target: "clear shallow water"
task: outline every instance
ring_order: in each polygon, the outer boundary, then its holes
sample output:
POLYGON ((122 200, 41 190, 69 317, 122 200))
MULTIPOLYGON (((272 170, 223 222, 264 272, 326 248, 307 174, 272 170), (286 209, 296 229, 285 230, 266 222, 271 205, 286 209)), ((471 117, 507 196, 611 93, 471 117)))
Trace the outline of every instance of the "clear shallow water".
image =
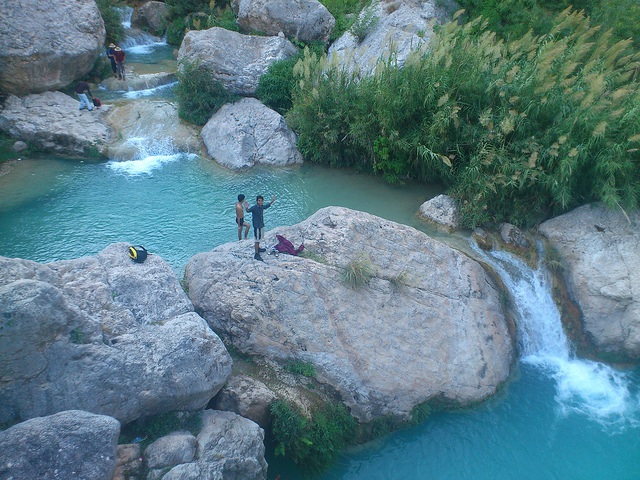
MULTIPOLYGON (((288 169, 256 168, 240 172, 230 171, 200 157, 181 154, 156 154, 136 161, 94 163, 52 158, 31 159, 19 161, 10 174, 0 177, 0 255, 30 259, 42 262, 75 258, 96 253, 111 243, 121 241, 143 245, 169 262, 176 271, 181 271, 191 256, 237 238, 234 209, 237 193, 244 193, 251 202, 258 193, 268 198, 275 193, 279 198, 265 216, 267 230, 300 222, 322 207, 332 205, 345 206, 419 226, 415 215, 421 203, 435 195, 437 190, 414 185, 399 189, 388 186, 368 176, 310 166, 294 167, 288 169)), ((252 254, 252 245, 248 245, 248 254, 252 254)))

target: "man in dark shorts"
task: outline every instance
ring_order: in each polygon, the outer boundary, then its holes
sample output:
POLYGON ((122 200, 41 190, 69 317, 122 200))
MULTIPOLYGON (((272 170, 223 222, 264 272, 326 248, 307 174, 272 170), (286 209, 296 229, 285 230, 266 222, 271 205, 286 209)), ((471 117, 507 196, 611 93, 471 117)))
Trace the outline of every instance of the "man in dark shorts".
POLYGON ((264 196, 258 195, 256 200, 256 204, 249 208, 248 202, 244 203, 246 212, 252 213, 252 224, 254 229, 255 241, 254 245, 255 249, 254 259, 262 261, 263 260, 259 253, 266 251, 266 249, 260 247, 260 241, 263 237, 264 231, 264 221, 263 216, 264 210, 270 207, 276 201, 276 195, 273 195, 272 199, 268 204, 264 204, 264 196))
POLYGON ((235 205, 236 218, 236 222, 238 227, 238 240, 242 240, 242 229, 245 228, 244 235, 244 239, 247 239, 248 233, 250 227, 249 223, 245 222, 244 217, 244 207, 243 202, 245 198, 245 195, 239 193, 238 197, 238 201, 235 205))

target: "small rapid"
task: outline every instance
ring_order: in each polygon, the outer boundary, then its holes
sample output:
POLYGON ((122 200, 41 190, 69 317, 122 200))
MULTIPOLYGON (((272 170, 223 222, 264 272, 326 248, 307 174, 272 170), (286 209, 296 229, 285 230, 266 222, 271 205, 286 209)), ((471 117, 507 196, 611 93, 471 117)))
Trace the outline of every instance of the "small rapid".
POLYGON ((573 413, 584 415, 607 427, 624 427, 630 425, 638 425, 639 402, 638 393, 633 391, 628 374, 602 363, 576 357, 574 350, 563 329, 560 313, 553 299, 548 272, 543 264, 544 252, 539 245, 540 260, 536 269, 532 269, 518 257, 503 251, 484 252, 477 248, 473 249, 497 271, 509 291, 518 314, 517 325, 518 345, 520 352, 520 361, 535 367, 555 381, 557 410, 562 415, 573 413))

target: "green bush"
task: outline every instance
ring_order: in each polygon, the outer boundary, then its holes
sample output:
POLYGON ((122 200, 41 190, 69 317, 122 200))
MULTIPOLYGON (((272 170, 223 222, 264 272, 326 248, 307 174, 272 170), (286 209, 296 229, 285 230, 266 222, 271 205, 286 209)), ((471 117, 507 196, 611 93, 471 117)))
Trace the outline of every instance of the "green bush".
POLYGON ((349 29, 350 33, 357 38, 358 42, 362 42, 366 37, 375 27, 379 21, 374 8, 375 3, 373 3, 365 8, 355 19, 349 29))
POLYGON ((106 31, 106 43, 119 43, 125 36, 124 26, 122 24, 120 13, 116 7, 118 6, 118 0, 96 0, 96 2, 104 22, 106 31))
POLYGON ((315 378, 316 374, 315 367, 312 363, 299 361, 293 361, 286 364, 284 368, 288 371, 292 373, 302 375, 309 378, 315 378))
POLYGON ((267 72, 260 77, 258 86, 256 90, 256 96, 262 103, 281 114, 285 114, 290 109, 292 105, 291 93, 294 87, 295 79, 292 74, 294 66, 300 57, 293 57, 272 64, 268 69, 267 72))
POLYGON ((349 30, 360 12, 367 3, 367 0, 321 0, 321 2, 333 16, 336 22, 334 28, 330 37, 330 41, 333 42, 345 32, 349 30))
POLYGON ((179 81, 176 92, 179 103, 179 117, 186 121, 198 125, 204 125, 217 110, 227 103, 233 102, 236 97, 228 92, 221 83, 213 79, 210 73, 203 67, 197 63, 183 62, 177 76, 179 81))
POLYGON ((285 456, 303 468, 307 474, 314 475, 328 468, 336 459, 346 446, 350 445, 355 437, 357 423, 342 404, 334 405, 327 405, 314 413, 311 419, 306 418, 292 405, 282 400, 278 400, 271 405, 272 423, 272 433, 276 442, 275 455, 285 456))
POLYGON ((238 28, 235 15, 232 10, 228 0, 166 0, 168 16, 167 42, 171 45, 179 46, 187 32, 190 30, 202 30, 214 27, 221 27, 229 30, 238 31, 238 28))
POLYGON ((640 55, 630 50, 630 41, 613 42, 611 33, 600 34, 584 15, 566 9, 554 21, 554 28, 546 35, 536 37, 530 34, 505 42, 498 39, 481 17, 461 26, 453 22, 441 27, 432 39, 427 50, 414 53, 400 69, 391 61, 378 67, 375 75, 360 80, 325 59, 307 52, 294 69, 297 80, 293 93, 293 106, 285 116, 298 135, 298 147, 307 160, 380 173, 391 182, 407 176, 426 182, 442 182, 460 203, 463 224, 469 227, 506 221, 525 227, 585 203, 602 200, 606 205, 636 208, 640 194, 639 144, 640 140, 640 88, 635 76, 640 65, 640 55))

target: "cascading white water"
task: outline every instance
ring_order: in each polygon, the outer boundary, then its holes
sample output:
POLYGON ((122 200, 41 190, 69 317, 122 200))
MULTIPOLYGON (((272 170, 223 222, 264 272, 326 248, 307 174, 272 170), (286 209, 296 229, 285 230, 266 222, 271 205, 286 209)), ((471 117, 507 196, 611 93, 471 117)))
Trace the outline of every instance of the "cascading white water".
POLYGON ((131 23, 134 8, 127 6, 125 7, 119 7, 121 23, 125 30, 125 39, 120 42, 120 47, 133 53, 145 53, 149 50, 158 45, 166 45, 166 40, 159 38, 141 30, 132 28, 131 23))
MULTIPOLYGON (((522 362, 535 366, 556 381, 556 398, 560 413, 565 414, 572 412, 583 414, 603 424, 621 426, 638 423, 639 400, 637 393, 632 394, 627 375, 602 363, 577 358, 563 330, 560 314, 551 294, 549 275, 541 261, 534 271, 521 260, 512 254, 502 251, 484 252, 474 246, 474 250, 500 275, 511 295, 518 315, 517 323, 518 343, 522 362)), ((539 245, 541 259, 544 253, 539 245)))

